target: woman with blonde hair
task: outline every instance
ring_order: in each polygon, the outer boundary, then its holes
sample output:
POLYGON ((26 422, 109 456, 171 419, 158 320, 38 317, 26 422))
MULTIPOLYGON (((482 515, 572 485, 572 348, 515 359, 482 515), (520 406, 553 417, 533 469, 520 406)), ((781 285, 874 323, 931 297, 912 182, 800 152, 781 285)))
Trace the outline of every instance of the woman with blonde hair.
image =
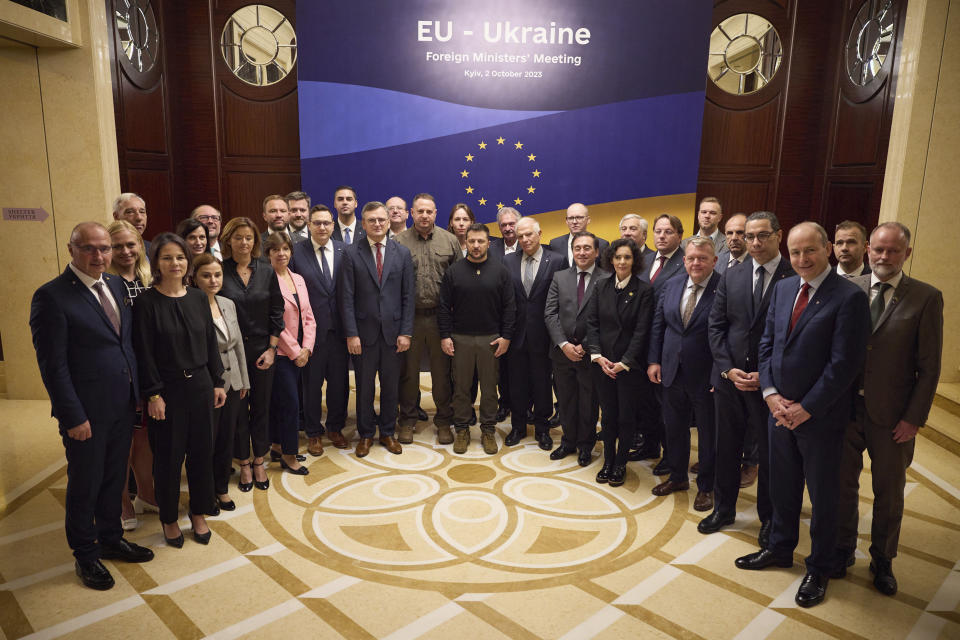
MULTIPOLYGON (((127 477, 132 469, 137 488, 136 497, 132 501, 126 482, 121 496, 122 510, 121 523, 124 530, 135 530, 139 525, 137 515, 147 511, 158 512, 154 490, 152 471, 153 458, 143 420, 142 410, 138 407, 128 462, 127 477)), ((112 259, 108 272, 120 276, 126 286, 128 302, 132 304, 138 295, 151 285, 152 276, 142 237, 133 225, 125 220, 117 220, 108 226, 112 248, 112 259)))

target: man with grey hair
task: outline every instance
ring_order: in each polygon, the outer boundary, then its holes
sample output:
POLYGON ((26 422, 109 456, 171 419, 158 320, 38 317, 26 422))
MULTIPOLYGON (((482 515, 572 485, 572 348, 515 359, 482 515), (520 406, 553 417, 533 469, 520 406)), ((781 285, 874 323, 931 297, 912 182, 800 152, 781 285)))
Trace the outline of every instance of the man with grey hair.
POLYGON ((516 231, 521 251, 505 256, 503 262, 513 282, 517 319, 510 350, 506 353, 506 365, 510 372, 512 429, 504 441, 507 446, 517 445, 527 434, 527 409, 533 404, 535 434, 540 449, 551 450, 553 443, 548 431, 552 407, 551 370, 549 355, 550 341, 545 322, 546 300, 553 274, 563 268, 564 259, 561 255, 543 247, 540 242, 541 232, 539 223, 531 218, 523 218, 517 225, 516 231))
POLYGON ((311 199, 309 195, 302 191, 292 191, 285 196, 289 215, 287 231, 291 239, 294 244, 307 240, 309 236, 308 224, 309 212, 311 205, 311 199))
POLYGON ((406 223, 409 216, 405 200, 398 196, 394 196, 385 201, 390 223, 390 227, 387 235, 388 239, 392 239, 406 229, 406 223))
POLYGON ((197 207, 191 212, 191 218, 195 219, 202 223, 207 228, 210 244, 209 248, 211 252, 216 258, 222 262, 223 258, 219 241, 219 235, 221 230, 222 216, 220 212, 212 206, 204 204, 197 207))
POLYGON ((621 238, 625 238, 632 239, 640 247, 641 253, 641 257, 646 264, 648 255, 654 252, 646 246, 648 227, 648 223, 640 214, 628 213, 622 217, 618 225, 621 238))
POLYGON ((838 554, 852 566, 858 539, 859 477, 862 469, 864 448, 869 452, 874 499, 871 526, 870 569, 875 587, 883 594, 891 596, 897 593, 897 582, 892 571, 892 561, 897 553, 904 503, 905 474, 913 458, 916 434, 926 421, 934 398, 941 368, 943 322, 943 297, 940 291, 903 273, 903 265, 911 254, 909 229, 896 221, 878 225, 870 237, 868 256, 872 273, 852 279, 870 295, 872 327, 859 392, 854 398, 855 419, 847 426, 840 468, 838 554))
POLYGON ((516 230, 518 222, 523 217, 517 209, 510 207, 503 207, 498 210, 497 217, 498 226, 502 237, 501 239, 491 238, 489 253, 491 257, 502 260, 505 255, 508 255, 519 250, 520 246, 518 243, 516 230))
POLYGON ((131 224, 140 234, 144 241, 145 249, 149 255, 150 242, 146 240, 145 233, 148 218, 145 201, 142 197, 135 193, 129 192, 122 193, 114 200, 112 213, 115 220, 125 220, 131 224))
MULTIPOLYGON (((573 203, 566 209, 565 222, 570 232, 554 238, 549 242, 549 249, 565 258, 562 267, 564 270, 574 264, 572 244, 573 234, 586 230, 590 222, 588 208, 581 203, 573 203)), ((598 237, 601 256, 609 244, 606 240, 598 237)))

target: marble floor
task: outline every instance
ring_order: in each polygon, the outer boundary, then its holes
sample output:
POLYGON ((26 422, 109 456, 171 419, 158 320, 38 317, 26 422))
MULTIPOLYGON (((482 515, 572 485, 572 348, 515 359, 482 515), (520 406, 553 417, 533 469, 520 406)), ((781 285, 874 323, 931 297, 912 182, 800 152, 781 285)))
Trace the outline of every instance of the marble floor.
MULTIPOLYGON (((6 638, 236 638, 265 634, 289 638, 718 638, 960 638, 960 447, 950 439, 922 436, 909 474, 900 554, 894 565, 901 591, 891 599, 873 589, 862 538, 857 562, 845 579, 830 582, 826 603, 805 611, 793 603, 808 545, 805 519, 794 568, 745 573, 733 567, 735 557, 754 550, 757 531, 755 487, 742 492, 737 522, 730 530, 707 537, 697 533, 692 491, 658 499, 649 492, 656 483, 649 462, 629 464, 626 485, 616 488, 595 484, 599 446, 591 466, 582 470, 572 458, 553 462, 530 439, 490 457, 481 452, 477 428, 467 454, 455 455, 450 446, 437 446, 433 424, 420 422, 414 444, 395 457, 377 444, 364 460, 328 445, 322 458, 308 457, 309 476, 293 476, 271 463, 269 491, 230 492, 239 509, 209 520, 214 535, 209 547, 187 540, 182 550, 165 546, 156 514, 146 514, 128 538, 154 549, 157 558, 139 566, 106 561, 118 583, 111 591, 99 592, 80 587, 62 528, 66 463, 47 402, 0 400, 0 439, 4 452, 0 473, 0 634, 6 638)), ((863 496, 861 532, 869 530, 869 497, 863 496)), ((424 407, 430 409, 429 385, 424 379, 424 407)), ((869 487, 869 468, 860 483, 869 487)), ((500 443, 509 425, 500 425, 500 443)), ((190 527, 184 509, 181 527, 190 527)))

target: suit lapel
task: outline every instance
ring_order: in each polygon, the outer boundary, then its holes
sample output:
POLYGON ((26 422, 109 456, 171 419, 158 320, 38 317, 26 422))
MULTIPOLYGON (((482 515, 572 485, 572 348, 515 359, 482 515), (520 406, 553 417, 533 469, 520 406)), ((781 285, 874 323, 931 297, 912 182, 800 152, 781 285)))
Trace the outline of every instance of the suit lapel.
POLYGON ((295 298, 294 295, 296 292, 295 287, 293 291, 288 290, 289 283, 283 279, 278 276, 276 276, 280 285, 281 292, 284 299, 292 304, 297 307, 299 307, 295 298))
MULTIPOLYGON (((116 335, 114 328, 95 293, 84 284, 68 266, 67 268, 72 284, 76 287, 79 294, 87 303, 91 305, 102 320, 114 335, 116 335)), ((113 295, 112 289, 108 284, 107 289, 113 295)), ((122 309, 122 307, 118 302, 118 308, 122 309)), ((121 323, 121 332, 124 328, 121 323)))
MULTIPOLYGON (((364 263, 373 281, 379 288, 380 284, 374 259, 372 253, 372 249, 368 241, 358 245, 356 249, 362 263, 364 263)), ((384 272, 386 269, 386 255, 384 258, 384 272)))
MULTIPOLYGON (((782 257, 762 297, 760 308, 765 309, 769 303, 773 288, 777 282, 788 277, 788 273, 784 262, 785 258, 782 257)), ((759 321, 763 323, 766 313, 758 313, 755 309, 751 325, 752 327, 759 321)), ((748 276, 743 276, 748 278, 750 296, 752 297, 753 273, 752 269, 747 269, 748 276)))
POLYGON ((890 301, 885 307, 884 311, 881 315, 872 331, 873 334, 883 325, 893 312, 901 300, 905 298, 909 289, 909 278, 904 274, 898 286, 894 291, 890 301))
MULTIPOLYGON (((802 331, 805 326, 826 304, 829 300, 829 295, 836 283, 835 278, 842 278, 832 271, 823 281, 818 289, 815 290, 813 299, 809 301, 806 307, 797 320, 796 324, 788 336, 787 345, 802 331)), ((796 293, 795 293, 788 318, 788 322, 793 313, 792 309, 795 304, 796 293)))
POLYGON ((720 275, 714 272, 705 284, 703 292, 701 294, 687 327, 693 327, 703 313, 709 313, 709 310, 712 305, 712 300, 715 293, 720 275))
MULTIPOLYGON (((585 287, 583 299, 577 310, 578 314, 585 308, 591 294, 596 284, 599 270, 595 267, 593 272, 590 277, 588 282, 585 287)), ((574 300, 576 300, 576 292, 577 290, 579 277, 577 268, 574 268, 573 272, 572 285, 574 300)))

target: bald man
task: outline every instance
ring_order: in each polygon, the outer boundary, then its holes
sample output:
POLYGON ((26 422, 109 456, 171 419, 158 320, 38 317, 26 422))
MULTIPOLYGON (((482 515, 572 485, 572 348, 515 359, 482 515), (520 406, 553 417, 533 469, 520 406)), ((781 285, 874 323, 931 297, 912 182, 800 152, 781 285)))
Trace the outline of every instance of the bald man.
MULTIPOLYGON (((554 238, 549 242, 549 249, 562 257, 561 269, 566 269, 574 264, 572 241, 574 234, 587 230, 590 220, 588 208, 580 203, 573 203, 566 209, 565 222, 570 232, 554 238)), ((597 236, 599 243, 598 262, 608 246, 609 242, 597 236)))

